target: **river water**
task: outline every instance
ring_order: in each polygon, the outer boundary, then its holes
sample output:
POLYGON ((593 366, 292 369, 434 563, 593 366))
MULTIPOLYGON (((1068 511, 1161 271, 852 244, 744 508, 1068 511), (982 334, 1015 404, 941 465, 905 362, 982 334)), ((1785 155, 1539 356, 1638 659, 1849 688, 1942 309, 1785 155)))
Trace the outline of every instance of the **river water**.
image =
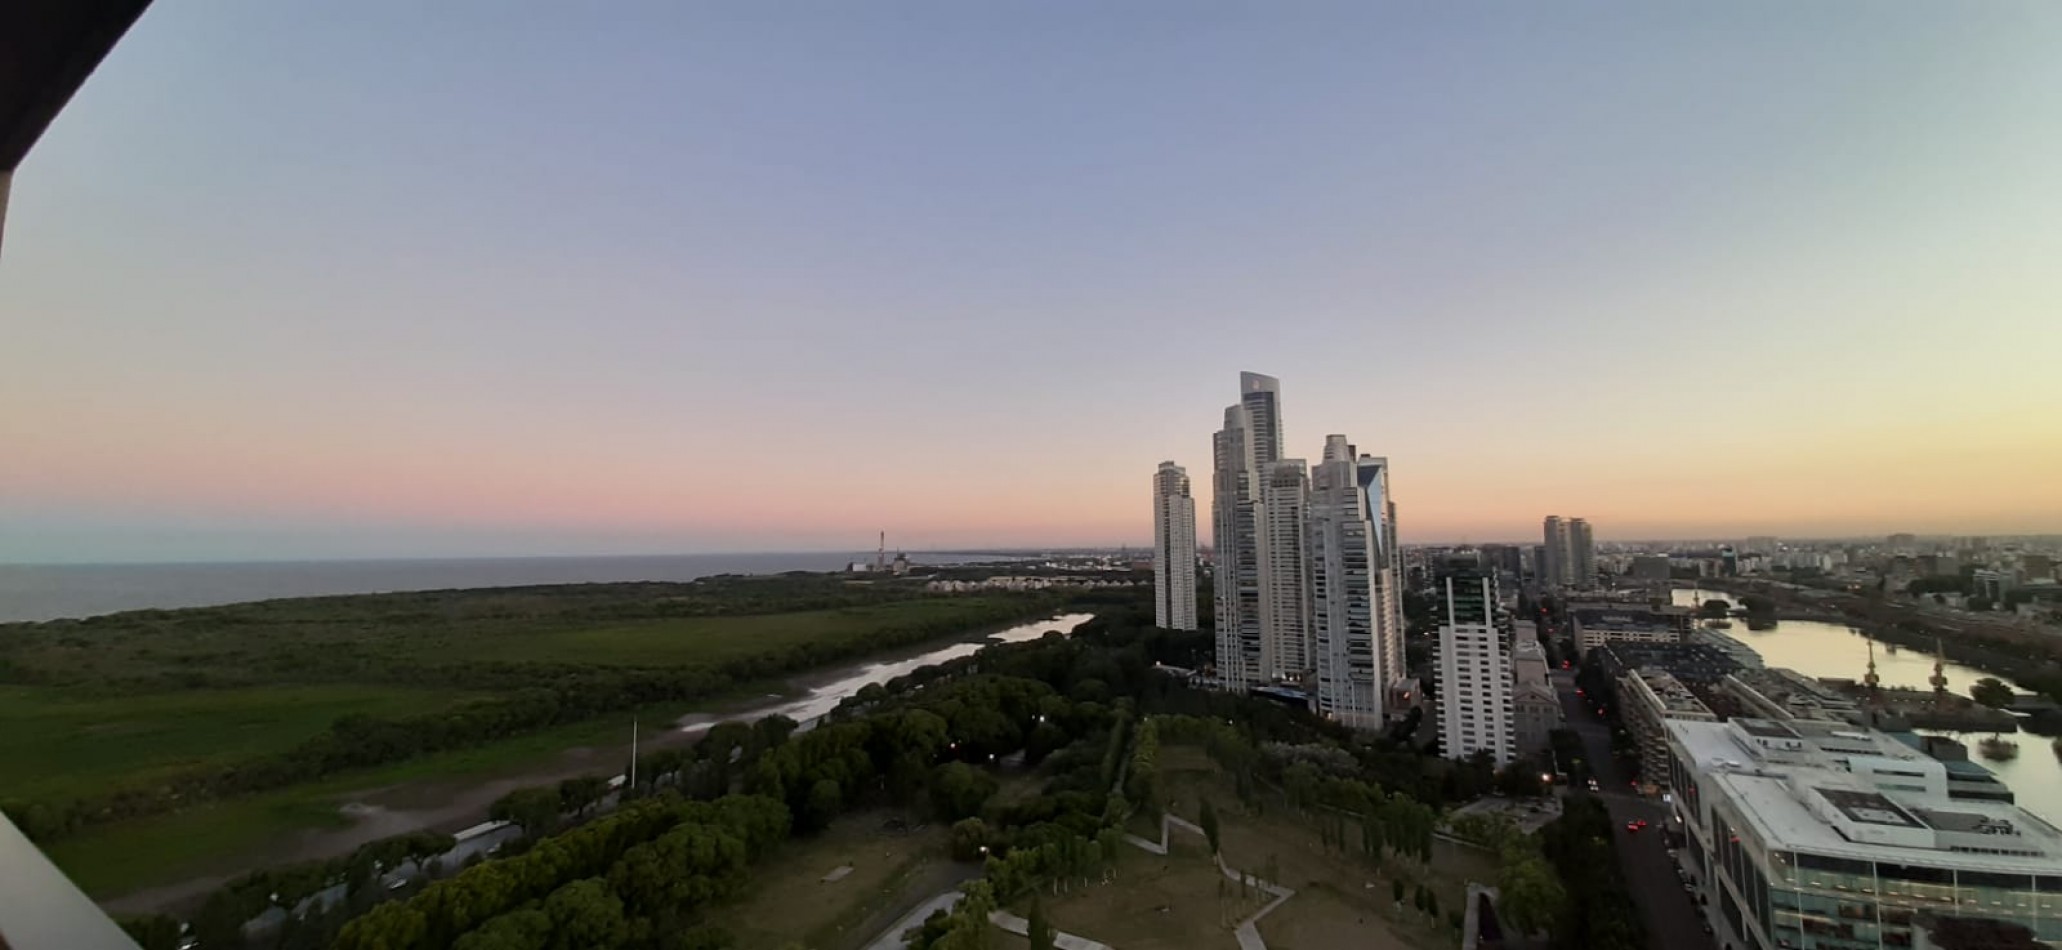
POLYGON ((1087 613, 1072 613, 1018 625, 992 633, 981 639, 964 641, 933 649, 914 656, 871 662, 844 672, 836 679, 813 688, 802 697, 720 716, 696 713, 682 718, 677 724, 685 731, 702 731, 722 720, 752 720, 780 714, 806 726, 830 712, 843 701, 868 685, 883 684, 921 668, 971 655, 989 644, 1024 642, 1037 639, 1052 631, 1070 635, 1074 629, 1094 616, 1087 613))
MULTIPOLYGON (((1738 620, 1725 632, 1759 652, 1767 666, 1789 668, 1809 676, 1860 680, 1867 671, 1870 640, 1846 625, 1816 621, 1783 620, 1770 630, 1754 631, 1738 620)), ((1967 733, 1939 730, 1918 731, 1954 737, 1968 745, 1972 759, 1990 769, 2014 791, 2019 804, 2055 825, 2062 826, 2062 761, 2052 752, 2048 738, 2025 733, 2010 737, 2019 743, 2020 755, 2012 761, 1996 762, 1981 758, 1975 745, 1991 733, 1967 733)), ((1902 646, 1892 654, 1887 643, 1876 642, 1874 654, 1882 685, 1929 689, 1934 657, 1902 646)), ((1964 695, 1978 678, 1995 675, 1950 661, 1943 668, 1950 690, 1964 695)), ((1697 589, 1678 589, 1673 592, 1674 603, 1691 607, 1713 598, 1737 603, 1735 598, 1723 593, 1697 589)))

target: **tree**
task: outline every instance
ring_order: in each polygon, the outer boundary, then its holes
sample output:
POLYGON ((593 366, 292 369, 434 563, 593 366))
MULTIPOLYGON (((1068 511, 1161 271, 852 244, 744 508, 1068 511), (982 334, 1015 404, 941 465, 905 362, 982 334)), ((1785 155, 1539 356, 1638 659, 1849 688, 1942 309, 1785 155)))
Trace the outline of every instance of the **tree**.
POLYGON ((1438 916, 1438 903, 1435 891, 1427 889, 1425 893, 1425 911, 1428 916, 1436 919, 1438 916))
POLYGON ((954 859, 960 861, 979 861, 987 852, 989 836, 987 826, 981 819, 969 817, 954 823, 951 827, 951 854, 954 859))
POLYGON ((553 926, 551 919, 540 909, 528 908, 495 917, 461 937, 452 945, 454 950, 544 950, 550 942, 553 926))
POLYGON ((1392 878, 1392 894, 1394 902, 1398 909, 1401 908, 1407 888, 1405 882, 1400 878, 1392 878))
POLYGON ((1730 615, 1731 605, 1727 600, 1713 598, 1704 601, 1699 610, 1699 616, 1708 619, 1724 619, 1730 615))
POLYGON ((1541 856, 1523 843, 1514 842, 1503 849, 1498 881, 1500 912, 1523 934, 1537 933, 1558 918, 1566 901, 1566 895, 1552 870, 1541 856))
POLYGON ((843 804, 843 792, 838 782, 829 778, 820 779, 811 786, 804 813, 807 828, 818 829, 827 827, 840 811, 843 804))
POLYGON ((1984 677, 1977 680, 1972 686, 1970 692, 1973 699, 1977 702, 1993 708, 2001 708, 2011 705, 2015 697, 2014 688, 1995 677, 1984 677))
POLYGON ((961 762, 952 762, 938 767, 933 773, 930 791, 932 807, 944 818, 953 820, 978 814, 982 806, 999 788, 997 780, 982 770, 961 762))
POLYGON ((1213 804, 1208 798, 1204 798, 1201 804, 1199 823, 1204 832, 1211 852, 1213 856, 1220 854, 1220 828, 1218 816, 1213 804))
POLYGON ((1055 936, 1054 929, 1048 920, 1041 899, 1034 895, 1029 913, 1027 934, 1031 950, 1054 950, 1055 936))
POLYGON ((608 793, 608 781, 605 777, 589 775, 570 778, 562 781, 558 787, 560 810, 583 814, 587 809, 600 801, 608 793))
POLYGON ((568 884, 552 892, 543 903, 543 911, 553 925, 553 947, 563 950, 585 950, 591 948, 620 946, 628 930, 622 903, 599 878, 588 878, 568 884))

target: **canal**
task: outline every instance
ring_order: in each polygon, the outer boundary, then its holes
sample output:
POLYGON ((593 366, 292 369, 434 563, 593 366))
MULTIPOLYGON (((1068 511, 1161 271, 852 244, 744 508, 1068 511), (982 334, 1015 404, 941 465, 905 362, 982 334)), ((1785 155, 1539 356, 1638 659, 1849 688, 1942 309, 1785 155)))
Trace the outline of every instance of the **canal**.
MULTIPOLYGON (((1738 620, 1725 632, 1759 652, 1767 666, 1789 668, 1809 676, 1859 680, 1866 674, 1871 640, 1846 625, 1816 621, 1782 620, 1772 630, 1754 631, 1738 620)), ((1939 730, 1917 730, 1924 733, 1951 736, 1967 744, 1972 758, 1991 770, 2014 791, 2019 804, 2057 826, 2062 826, 2062 760, 2052 751, 2048 738, 2025 733, 2010 736, 2020 745, 2019 756, 2003 763, 1981 758, 1975 744, 1990 733, 1967 733, 1939 730)), ((1875 644, 1876 667, 1883 686, 1929 689, 1935 657, 1906 648, 1894 648, 1880 641, 1875 644)), ((1976 680, 1993 674, 1949 661, 1943 668, 1949 690, 1965 695, 1976 680)), ((1736 599, 1724 593, 1698 589, 1678 589, 1673 592, 1674 603, 1692 607, 1712 598, 1737 603, 1736 599)))

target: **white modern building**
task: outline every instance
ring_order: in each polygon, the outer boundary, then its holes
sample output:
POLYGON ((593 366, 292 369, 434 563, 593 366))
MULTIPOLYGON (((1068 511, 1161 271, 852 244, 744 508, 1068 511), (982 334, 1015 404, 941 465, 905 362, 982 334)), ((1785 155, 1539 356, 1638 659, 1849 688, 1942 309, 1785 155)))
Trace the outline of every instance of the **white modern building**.
POLYGON ((1311 630, 1312 609, 1310 563, 1306 552, 1309 481, 1306 463, 1300 459, 1283 459, 1269 464, 1263 472, 1263 524, 1265 529, 1261 600, 1263 613, 1262 634, 1273 660, 1268 670, 1269 679, 1302 682, 1311 677, 1316 665, 1311 630))
POLYGON ((1504 638, 1496 624, 1497 586, 1494 577, 1466 571, 1451 575, 1445 581, 1446 619, 1439 632, 1438 693, 1443 755, 1463 760, 1485 750, 1500 768, 1517 756, 1512 699, 1512 669, 1504 638))
POLYGON ((1189 631, 1197 630, 1196 568, 1197 564, 1195 513, 1189 478, 1184 468, 1170 461, 1160 463, 1154 478, 1154 512, 1155 540, 1154 555, 1155 625, 1162 628, 1189 631))
POLYGON ((2062 831, 2014 804, 1951 798, 1945 765, 1885 735, 1838 723, 1738 718, 1725 722, 1670 721, 1666 725, 1673 796, 1670 831, 1683 835, 1678 853, 1723 944, 1751 950, 1847 950, 1916 947, 1922 942, 1919 924, 1930 918, 1982 918, 2019 924, 2050 944, 2062 941, 2062 831))
POLYGON ((1343 434, 1328 436, 1322 460, 1312 471, 1308 508, 1308 542, 1306 551, 1311 570, 1311 616, 1316 672, 1314 694, 1318 712, 1353 728, 1371 729, 1383 726, 1385 691, 1404 676, 1400 592, 1400 555, 1394 539, 1394 505, 1388 495, 1388 462, 1383 458, 1360 456, 1343 434))
POLYGON ((1215 637, 1218 678, 1229 688, 1240 689, 1269 684, 1277 668, 1273 645, 1265 634, 1264 586, 1270 576, 1262 477, 1267 468, 1280 457, 1279 381, 1269 375, 1241 373, 1241 400, 1224 411, 1224 426, 1214 437, 1213 518, 1215 637))

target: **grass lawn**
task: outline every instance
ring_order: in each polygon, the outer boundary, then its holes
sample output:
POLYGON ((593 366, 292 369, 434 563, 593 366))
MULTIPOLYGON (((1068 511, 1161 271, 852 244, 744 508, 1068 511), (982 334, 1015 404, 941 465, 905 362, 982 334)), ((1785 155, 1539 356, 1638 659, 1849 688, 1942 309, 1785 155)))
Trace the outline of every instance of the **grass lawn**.
MULTIPOLYGON (((1112 882, 1093 884, 1057 897, 1047 893, 1043 897, 1049 918, 1056 929, 1127 950, 1200 950, 1237 947, 1232 931, 1238 921, 1264 907, 1265 899, 1257 890, 1242 895, 1238 884, 1224 878, 1211 859, 1201 838, 1177 832, 1167 856, 1154 855, 1126 845, 1112 882)), ((1026 898, 1013 902, 1011 911, 1025 917, 1029 915, 1030 901, 1026 898)))
MULTIPOLYGON (((1229 865, 1263 875, 1272 863, 1282 884, 1299 892, 1258 924, 1271 950, 1319 950, 1348 944, 1361 947, 1442 950, 1458 943, 1445 922, 1447 911, 1462 908, 1467 881, 1494 883, 1496 864, 1485 854, 1436 842, 1430 866, 1392 858, 1379 869, 1357 855, 1326 849, 1316 830, 1275 798, 1263 814, 1255 815, 1238 805, 1234 785, 1199 748, 1163 745, 1160 753, 1164 788, 1177 814, 1196 821, 1202 798, 1208 795, 1219 811, 1223 854, 1229 865), (1423 882, 1437 895, 1440 911, 1437 923, 1413 909, 1407 896, 1402 913, 1395 910, 1390 883, 1400 875, 1411 889, 1423 882)), ((1174 842, 1200 840, 1177 831, 1174 842)))
POLYGON ((348 714, 405 715, 434 711, 462 699, 464 695, 446 691, 347 685, 200 690, 113 696, 39 687, 0 686, 0 762, 0 798, 43 799, 96 792, 114 779, 129 779, 176 766, 236 759, 284 750, 328 727, 335 719, 348 714))
POLYGON ((755 868, 746 895, 712 912, 709 918, 735 936, 739 950, 773 950, 793 944, 817 950, 853 946, 875 935, 865 929, 886 910, 943 889, 943 885, 925 885, 933 891, 918 895, 909 894, 949 861, 946 827, 933 824, 912 832, 891 834, 882 830, 883 823, 900 814, 880 809, 844 816, 818 837, 793 839, 783 849, 755 868), (853 870, 837 881, 822 880, 835 869, 848 866, 853 870))

